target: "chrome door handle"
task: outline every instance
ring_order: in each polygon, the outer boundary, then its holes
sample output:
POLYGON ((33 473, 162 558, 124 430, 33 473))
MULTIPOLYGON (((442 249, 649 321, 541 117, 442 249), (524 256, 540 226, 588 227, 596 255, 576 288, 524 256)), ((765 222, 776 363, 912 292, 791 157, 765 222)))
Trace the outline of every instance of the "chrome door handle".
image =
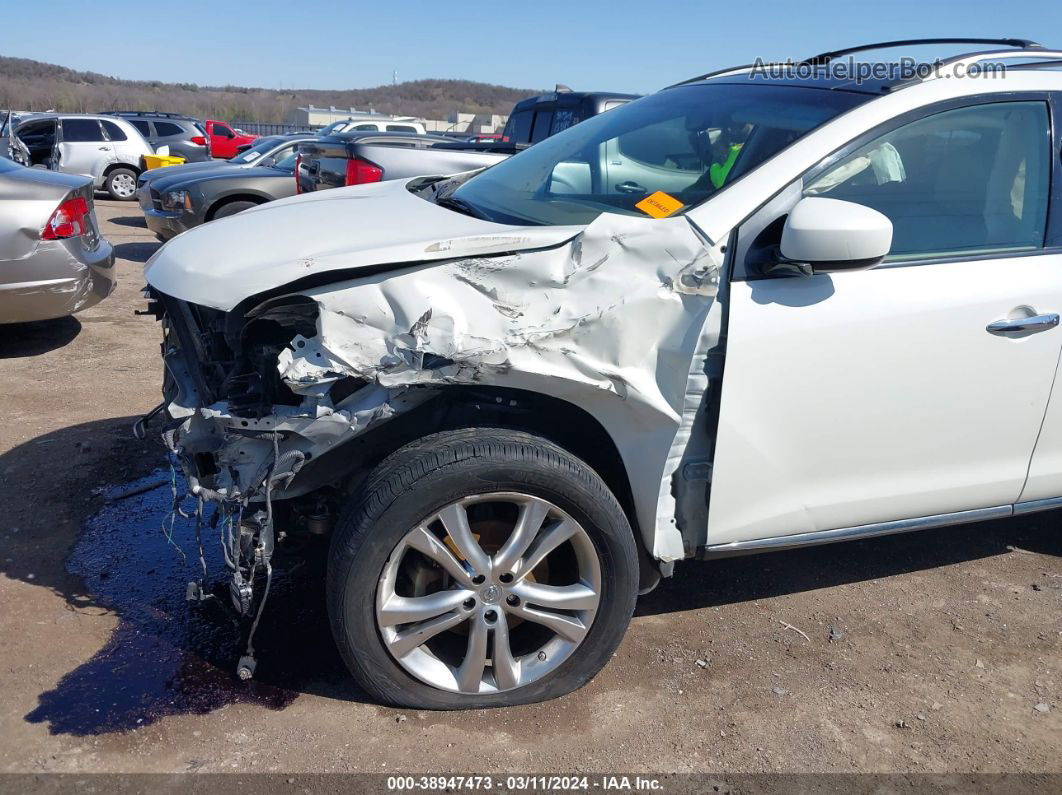
POLYGON ((615 185, 616 190, 623 193, 634 194, 643 194, 647 193, 647 189, 638 183, 628 180, 615 185))
POLYGON ((100 151, 110 151, 110 147, 106 146, 101 146, 97 148, 100 151))
POLYGON ((1036 332, 1048 330, 1059 325, 1060 317, 1058 313, 1050 313, 1024 318, 1003 319, 986 325, 986 330, 993 334, 1002 334, 1025 331, 1036 332))

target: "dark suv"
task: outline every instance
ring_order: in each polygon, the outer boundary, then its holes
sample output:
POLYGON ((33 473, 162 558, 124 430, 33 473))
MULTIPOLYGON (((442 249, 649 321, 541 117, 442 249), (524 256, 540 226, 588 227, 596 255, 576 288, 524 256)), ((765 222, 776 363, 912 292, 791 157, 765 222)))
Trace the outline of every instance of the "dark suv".
POLYGON ((559 84, 555 91, 521 100, 514 105, 503 132, 503 141, 513 144, 534 144, 583 120, 638 98, 640 95, 608 92, 576 92, 559 84))
POLYGON ((128 119, 140 132, 156 151, 162 146, 168 146, 171 155, 183 157, 188 162, 208 161, 211 157, 208 138, 202 122, 195 118, 179 114, 151 111, 108 111, 105 115, 118 116, 128 119))

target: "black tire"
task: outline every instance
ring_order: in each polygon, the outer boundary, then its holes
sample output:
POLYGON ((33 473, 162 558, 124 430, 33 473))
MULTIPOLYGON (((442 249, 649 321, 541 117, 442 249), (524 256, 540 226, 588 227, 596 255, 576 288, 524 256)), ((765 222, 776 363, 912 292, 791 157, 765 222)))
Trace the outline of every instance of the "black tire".
POLYGON ((132 201, 136 199, 136 191, 135 187, 137 182, 138 176, 137 172, 129 168, 122 167, 114 169, 108 173, 105 185, 106 190, 111 199, 119 201, 132 201), (129 195, 123 195, 117 185, 118 182, 125 182, 130 179, 132 180, 133 190, 129 195))
POLYGON ((638 583, 638 559, 633 533, 621 506, 600 477, 582 461, 549 441, 523 432, 480 428, 438 433, 404 446, 376 467, 340 519, 331 543, 327 580, 327 599, 331 627, 340 653, 357 682, 378 701, 397 706, 445 710, 510 706, 555 698, 583 686, 607 663, 625 633, 635 606, 638 583), (426 517, 464 496, 499 491, 515 491, 548 500, 582 524, 593 543, 601 569, 602 590, 597 614, 583 642, 553 672, 522 687, 498 693, 470 695, 435 688, 411 676, 391 657, 376 627, 375 600, 378 579, 389 556, 405 535, 426 517))
POLYGON ((247 201, 234 201, 223 205, 213 214, 212 219, 218 219, 228 217, 234 215, 250 208, 258 206, 257 202, 247 201))

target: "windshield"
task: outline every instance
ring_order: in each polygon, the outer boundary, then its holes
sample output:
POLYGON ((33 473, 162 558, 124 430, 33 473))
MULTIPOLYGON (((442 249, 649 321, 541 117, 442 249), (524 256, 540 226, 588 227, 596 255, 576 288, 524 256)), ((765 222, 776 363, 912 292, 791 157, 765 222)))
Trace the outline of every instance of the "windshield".
POLYGON ((276 147, 283 139, 278 138, 262 138, 257 140, 246 150, 227 161, 236 164, 249 164, 259 159, 270 150, 276 147))
POLYGON ((867 95, 794 86, 703 83, 670 88, 591 118, 542 141, 466 181, 450 197, 486 219, 504 223, 553 225, 588 224, 602 212, 655 217, 670 215, 702 202, 812 129, 871 97, 867 95))

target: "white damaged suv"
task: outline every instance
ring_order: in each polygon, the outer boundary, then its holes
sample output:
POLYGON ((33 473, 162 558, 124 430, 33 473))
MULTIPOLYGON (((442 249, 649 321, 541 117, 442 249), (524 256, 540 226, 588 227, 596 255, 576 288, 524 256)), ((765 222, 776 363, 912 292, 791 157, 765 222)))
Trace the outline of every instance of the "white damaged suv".
MULTIPOLYGON (((586 683, 613 655, 637 600, 680 560, 825 543, 1012 515, 1062 505, 1062 394, 1052 394, 1062 345, 1062 77, 1059 53, 1022 41, 998 40, 996 49, 961 56, 914 75, 852 80, 831 67, 850 50, 819 56, 780 76, 750 67, 693 79, 594 117, 478 173, 385 182, 280 200, 187 232, 162 247, 145 268, 149 291, 164 332, 164 439, 184 470, 189 487, 225 527, 232 602, 250 620, 263 610, 273 552, 303 535, 331 535, 327 604, 338 647, 359 684, 386 703, 443 709, 511 705, 555 697, 586 683)), ((249 649, 238 670, 249 677, 255 665, 249 649)))

